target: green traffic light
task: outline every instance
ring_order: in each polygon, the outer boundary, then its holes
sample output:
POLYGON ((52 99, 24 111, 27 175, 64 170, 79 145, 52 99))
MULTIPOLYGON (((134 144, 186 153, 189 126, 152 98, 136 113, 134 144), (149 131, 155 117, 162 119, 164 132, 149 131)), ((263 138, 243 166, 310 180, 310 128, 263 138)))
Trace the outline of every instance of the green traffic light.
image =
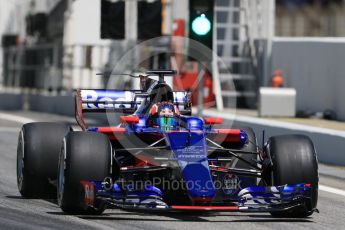
POLYGON ((206 35, 211 29, 211 23, 209 19, 204 15, 206 14, 201 14, 201 15, 195 18, 192 23, 192 30, 198 35, 206 35))

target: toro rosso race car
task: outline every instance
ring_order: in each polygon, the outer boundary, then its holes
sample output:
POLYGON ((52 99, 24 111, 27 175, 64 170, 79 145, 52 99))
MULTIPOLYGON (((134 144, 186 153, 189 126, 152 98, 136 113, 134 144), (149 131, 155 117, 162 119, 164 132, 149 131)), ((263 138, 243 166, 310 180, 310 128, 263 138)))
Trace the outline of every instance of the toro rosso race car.
POLYGON ((312 142, 308 137, 301 135, 287 135, 270 137, 266 143, 260 148, 257 143, 255 134, 251 128, 221 128, 222 118, 201 118, 192 116, 190 92, 174 92, 164 80, 165 76, 177 74, 171 70, 156 70, 140 76, 141 90, 77 90, 75 98, 76 120, 83 131, 74 131, 68 125, 56 123, 30 123, 23 126, 19 135, 17 155, 17 178, 19 190, 23 197, 57 197, 58 204, 65 213, 100 214, 107 208, 119 208, 139 210, 166 211, 227 211, 250 212, 268 212, 277 217, 306 217, 316 211, 318 191, 318 168, 315 150, 312 142), (83 114, 88 112, 105 112, 110 115, 119 114, 117 125, 110 125, 106 127, 89 127, 86 123, 83 114), (158 80, 150 79, 154 75, 158 76, 158 80))

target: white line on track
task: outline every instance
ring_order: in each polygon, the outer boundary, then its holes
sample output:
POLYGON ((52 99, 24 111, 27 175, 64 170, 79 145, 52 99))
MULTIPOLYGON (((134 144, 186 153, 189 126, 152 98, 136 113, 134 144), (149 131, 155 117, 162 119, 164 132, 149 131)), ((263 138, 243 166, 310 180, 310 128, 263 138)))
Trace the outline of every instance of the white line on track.
MULTIPOLYGON (((37 121, 26 117, 4 113, 0 112, 0 119, 21 123, 23 124, 32 122, 36 122, 37 121)), ((343 196, 345 196, 345 191, 340 189, 335 188, 323 185, 319 185, 319 190, 335 194, 343 196)), ((14 131, 14 129, 10 128, 7 130, 7 127, 2 127, 0 130, 1 131, 14 131)), ((18 130, 17 128, 16 130, 18 130)))
POLYGON ((18 127, 0 127, 0 132, 15 132, 16 133, 20 131, 20 128, 18 127))
POLYGON ((335 194, 343 196, 345 196, 345 191, 340 189, 335 188, 323 185, 319 185, 319 190, 335 194))
POLYGON ((7 121, 11 121, 23 124, 28 123, 35 122, 37 121, 26 117, 16 115, 5 113, 0 112, 0 119, 7 120, 7 121))

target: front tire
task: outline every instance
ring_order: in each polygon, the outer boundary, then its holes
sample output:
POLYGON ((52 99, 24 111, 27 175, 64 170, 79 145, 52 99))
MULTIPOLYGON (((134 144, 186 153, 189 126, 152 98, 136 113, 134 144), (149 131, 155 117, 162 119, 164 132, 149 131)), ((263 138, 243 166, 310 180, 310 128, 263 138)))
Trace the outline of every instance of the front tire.
POLYGON ((273 165, 271 171, 270 181, 268 181, 268 184, 275 185, 296 184, 303 183, 311 184, 312 191, 311 194, 311 202, 306 203, 306 207, 298 207, 292 210, 287 211, 271 212, 271 215, 275 217, 306 217, 312 214, 317 205, 318 193, 318 165, 317 158, 314 146, 309 137, 302 135, 284 135, 280 136, 271 137, 267 143, 266 149, 272 160, 273 165))
POLYGON ((105 203, 99 200, 95 200, 94 207, 88 207, 83 203, 84 195, 83 190, 80 184, 80 180, 97 181, 103 181, 106 177, 110 176, 110 172, 112 159, 112 148, 107 136, 99 133, 85 132, 71 132, 65 137, 60 155, 59 164, 57 189, 58 195, 58 204, 64 212, 76 214, 101 214, 106 208, 105 203))

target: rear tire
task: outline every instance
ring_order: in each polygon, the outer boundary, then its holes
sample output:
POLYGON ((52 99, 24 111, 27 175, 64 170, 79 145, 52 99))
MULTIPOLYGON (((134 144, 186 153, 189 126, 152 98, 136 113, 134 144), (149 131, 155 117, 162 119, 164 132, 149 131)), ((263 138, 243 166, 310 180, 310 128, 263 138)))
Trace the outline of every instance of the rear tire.
POLYGON ((106 177, 110 176, 110 171, 112 159, 112 148, 108 138, 106 135, 98 133, 86 132, 70 132, 65 138, 61 150, 59 162, 59 170, 57 187, 58 195, 58 204, 64 212, 75 214, 100 214, 105 210, 106 206, 104 202, 99 200, 95 200, 94 208, 88 207, 84 204, 84 192, 80 183, 81 180, 96 181, 103 181, 106 177))
POLYGON ((318 193, 318 167, 317 158, 314 146, 309 137, 302 135, 284 135, 272 137, 268 140, 266 148, 267 152, 271 157, 273 163, 270 179, 267 184, 276 185, 294 184, 305 183, 311 184, 312 188, 311 199, 310 203, 306 208, 298 207, 292 210, 288 211, 271 212, 271 215, 275 217, 306 217, 312 214, 317 205, 318 193))
POLYGON ((43 122, 39 122, 35 123, 30 123, 23 125, 18 137, 17 158, 17 183, 19 191, 24 198, 56 198, 56 190, 53 185, 50 184, 48 180, 56 180, 58 164, 58 158, 60 151, 61 142, 70 129, 68 125, 64 124, 43 122))

